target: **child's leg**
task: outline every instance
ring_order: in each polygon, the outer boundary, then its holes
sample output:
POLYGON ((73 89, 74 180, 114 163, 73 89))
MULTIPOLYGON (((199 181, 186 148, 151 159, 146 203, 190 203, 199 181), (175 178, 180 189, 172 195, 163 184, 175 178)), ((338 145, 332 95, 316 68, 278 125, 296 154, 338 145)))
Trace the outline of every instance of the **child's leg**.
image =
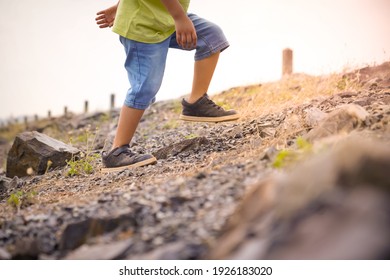
POLYGON ((112 149, 129 144, 131 141, 142 116, 145 110, 141 110, 128 107, 124 105, 121 109, 117 130, 114 140, 112 149))
POLYGON ((102 157, 103 165, 102 172, 120 171, 124 169, 135 167, 143 166, 155 163, 157 160, 152 154, 138 154, 131 151, 129 145, 140 120, 145 110, 134 109, 123 105, 120 114, 117 129, 112 148, 110 152, 103 152, 102 157))
MULTIPOLYGON (((229 46, 229 44, 220 27, 215 24, 193 14, 188 15, 192 21, 196 30, 198 39, 196 48, 194 70, 194 74, 191 94, 188 100, 191 104, 203 96, 207 92, 219 58, 219 54, 229 46)), ((171 38, 170 45, 171 48, 183 49, 176 41, 175 33, 171 38)))
MULTIPOLYGON (((227 48, 229 44, 220 28, 216 25, 193 14, 188 15, 192 21, 196 30, 198 40, 196 48, 194 70, 194 74, 191 94, 188 98, 182 100, 183 110, 180 119, 187 121, 198 121, 215 122, 235 120, 239 118, 239 114, 234 110, 225 110, 212 101, 207 94, 208 89, 221 52, 227 48)), ((182 47, 177 44, 175 35, 171 39, 170 47, 182 49, 182 47)))
POLYGON ((201 60, 195 61, 194 66, 194 74, 193 79, 192 90, 190 95, 187 101, 190 103, 193 103, 202 97, 207 92, 217 64, 218 62, 220 51, 219 51, 206 58, 201 60))
POLYGON ((150 104, 154 102, 155 96, 160 87, 162 80, 165 68, 166 57, 168 49, 169 41, 158 44, 146 44, 126 39, 122 37, 121 41, 125 48, 126 56, 125 66, 131 86, 127 94, 124 106, 122 107, 119 119, 117 131, 113 144, 113 148, 119 147, 130 143, 142 116, 145 110, 150 104))
POLYGON ((144 155, 137 154, 131 151, 129 145, 145 110, 155 100, 155 96, 160 87, 164 73, 167 53, 169 44, 169 39, 159 44, 146 44, 134 41, 121 37, 121 41, 125 48, 126 56, 125 67, 127 71, 129 81, 131 86, 127 93, 125 101, 120 113, 118 125, 112 149, 109 153, 103 153, 103 172, 116 171, 131 167, 141 166, 154 163, 157 160, 151 155, 146 154, 144 155))

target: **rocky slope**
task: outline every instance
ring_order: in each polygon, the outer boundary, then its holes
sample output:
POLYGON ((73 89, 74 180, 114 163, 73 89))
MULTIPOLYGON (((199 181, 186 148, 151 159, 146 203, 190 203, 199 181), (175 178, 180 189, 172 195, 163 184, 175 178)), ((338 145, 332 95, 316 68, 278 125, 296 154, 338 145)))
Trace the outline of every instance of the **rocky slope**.
MULTIPOLYGON (((244 115, 239 121, 228 123, 187 123, 177 120, 180 109, 179 100, 156 103, 146 112, 131 146, 136 152, 152 152, 159 159, 156 165, 113 173, 103 174, 99 172, 100 162, 99 152, 109 147, 115 129, 116 115, 114 111, 111 119, 104 114, 79 115, 32 124, 29 130, 36 130, 73 145, 84 152, 78 162, 91 164, 92 170, 71 170, 71 166, 50 170, 43 175, 18 178, 6 178, 4 171, 0 180, 0 258, 77 259, 132 259, 273 258, 389 258, 390 210, 389 154, 390 128, 390 62, 376 67, 369 67, 343 76, 338 74, 335 86, 324 88, 328 78, 313 78, 298 74, 278 83, 231 89, 214 97, 219 103, 239 109, 244 115), (351 250, 364 241, 366 246, 358 250, 351 250)), ((9 151, 10 143, 1 141, 2 150, 9 151)))

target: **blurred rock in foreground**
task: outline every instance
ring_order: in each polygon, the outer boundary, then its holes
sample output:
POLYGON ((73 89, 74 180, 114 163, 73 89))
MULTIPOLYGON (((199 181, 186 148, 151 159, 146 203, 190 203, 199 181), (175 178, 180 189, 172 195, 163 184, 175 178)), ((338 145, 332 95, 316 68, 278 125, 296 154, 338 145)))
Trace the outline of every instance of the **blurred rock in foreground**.
POLYGON ((390 147, 381 143, 349 137, 327 151, 304 163, 287 175, 272 178, 254 186, 244 199, 240 207, 232 218, 226 230, 211 251, 209 258, 217 259, 390 259, 390 147))

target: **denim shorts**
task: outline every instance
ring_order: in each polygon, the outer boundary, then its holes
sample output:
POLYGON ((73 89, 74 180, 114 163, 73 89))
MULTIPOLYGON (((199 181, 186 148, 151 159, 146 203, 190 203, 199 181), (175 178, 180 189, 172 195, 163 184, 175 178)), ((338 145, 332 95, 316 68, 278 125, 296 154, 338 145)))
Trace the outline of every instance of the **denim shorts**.
MULTIPOLYGON (((124 47, 126 54, 125 66, 130 84, 125 100, 124 105, 132 108, 144 110, 155 101, 155 97, 161 85, 164 74, 168 50, 169 48, 182 49, 176 42, 176 33, 173 33, 171 36, 162 42, 153 44, 147 43, 143 43, 128 39, 120 36, 120 40, 124 47)), ((206 20, 201 18, 194 14, 188 14, 194 25, 197 35, 197 43, 195 55, 195 61, 203 59, 208 57, 215 53, 222 51, 227 48, 229 44, 220 28, 216 25, 206 20)))

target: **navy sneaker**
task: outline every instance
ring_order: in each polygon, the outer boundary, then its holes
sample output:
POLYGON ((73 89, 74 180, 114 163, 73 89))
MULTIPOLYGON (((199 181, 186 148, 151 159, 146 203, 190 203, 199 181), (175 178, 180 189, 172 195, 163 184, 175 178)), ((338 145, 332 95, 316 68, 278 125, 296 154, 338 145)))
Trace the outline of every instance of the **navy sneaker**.
POLYGON ((182 101, 183 111, 179 118, 184 121, 207 122, 219 122, 236 120, 241 116, 234 110, 225 110, 221 107, 213 102, 208 96, 209 95, 205 94, 193 104, 189 103, 184 99, 182 101))
POLYGON ((102 157, 104 167, 100 170, 103 172, 120 171, 128 168, 137 167, 143 166, 156 163, 157 161, 155 157, 151 155, 147 154, 143 155, 137 154, 131 151, 129 145, 123 145, 125 146, 118 147, 114 149, 108 153, 103 152, 102 157))

